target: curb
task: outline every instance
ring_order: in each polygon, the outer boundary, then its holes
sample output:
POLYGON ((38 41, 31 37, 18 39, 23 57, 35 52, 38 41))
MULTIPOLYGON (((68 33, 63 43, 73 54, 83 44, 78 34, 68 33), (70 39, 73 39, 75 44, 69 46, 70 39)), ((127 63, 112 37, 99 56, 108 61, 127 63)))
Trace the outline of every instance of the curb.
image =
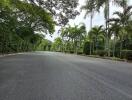
POLYGON ((0 55, 0 57, 3 57, 16 55, 22 54, 24 53, 14 53, 10 54, 4 54, 0 55))
MULTIPOLYGON (((90 55, 78 54, 71 54, 73 55, 77 55, 87 57, 96 58, 109 60, 114 61, 125 62, 132 63, 132 61, 131 61, 124 59, 116 59, 107 57, 103 57, 90 55)), ((67 53, 65 54, 69 54, 71 53, 67 53)))
POLYGON ((132 61, 124 59, 117 59, 106 57, 94 56, 92 56, 88 55, 90 56, 86 55, 80 55, 82 56, 94 58, 104 59, 114 61, 125 62, 132 63, 132 61))

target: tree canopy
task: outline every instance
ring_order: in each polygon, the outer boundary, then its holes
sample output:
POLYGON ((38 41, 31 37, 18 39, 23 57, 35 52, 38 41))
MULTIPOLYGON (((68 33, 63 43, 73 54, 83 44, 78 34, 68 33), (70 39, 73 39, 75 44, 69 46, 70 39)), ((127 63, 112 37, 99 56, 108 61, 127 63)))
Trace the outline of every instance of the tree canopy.
MULTIPOLYGON (((39 6, 40 7, 50 13, 51 13, 52 16, 55 20, 57 25, 66 25, 68 23, 69 19, 72 19, 76 17, 77 14, 78 16, 79 12, 74 8, 76 8, 78 4, 78 0, 21 0, 24 1, 27 3, 28 3, 39 6)), ((17 4, 16 0, 13 0, 16 2, 17 4)), ((20 0, 17 0, 18 1, 20 0)))

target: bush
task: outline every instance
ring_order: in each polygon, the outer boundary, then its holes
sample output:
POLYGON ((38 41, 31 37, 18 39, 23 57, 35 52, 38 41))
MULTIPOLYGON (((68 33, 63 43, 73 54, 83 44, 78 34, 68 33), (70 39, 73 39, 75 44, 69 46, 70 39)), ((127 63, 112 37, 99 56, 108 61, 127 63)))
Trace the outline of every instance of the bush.
POLYGON ((95 53, 95 54, 100 56, 103 57, 107 55, 107 51, 103 50, 97 50, 95 53))
POLYGON ((69 53, 69 51, 67 50, 64 51, 65 53, 69 53))
MULTIPOLYGON (((120 57, 120 52, 119 51, 115 51, 114 54, 115 57, 120 57)), ((113 57, 113 51, 110 51, 110 57, 113 57)))
POLYGON ((72 50, 68 51, 72 54, 75 52, 72 50))
POLYGON ((132 50, 122 50, 121 53, 121 58, 127 59, 128 60, 132 60, 132 50))
POLYGON ((84 53, 82 51, 78 51, 77 54, 79 54, 79 55, 84 53))
POLYGON ((89 55, 90 53, 90 42, 86 42, 84 43, 83 52, 84 54, 89 55))

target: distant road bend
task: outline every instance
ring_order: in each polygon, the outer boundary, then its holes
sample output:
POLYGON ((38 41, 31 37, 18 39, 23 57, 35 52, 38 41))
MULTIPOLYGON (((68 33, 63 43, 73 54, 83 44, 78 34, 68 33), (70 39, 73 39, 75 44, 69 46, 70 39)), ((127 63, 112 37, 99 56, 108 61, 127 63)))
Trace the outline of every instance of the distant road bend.
POLYGON ((74 55, 60 53, 48 52, 36 52, 32 53, 28 53, 22 54, 3 57, 0 57, 0 100, 132 100, 132 64, 130 63, 114 61, 100 59, 96 58, 92 58, 74 55))

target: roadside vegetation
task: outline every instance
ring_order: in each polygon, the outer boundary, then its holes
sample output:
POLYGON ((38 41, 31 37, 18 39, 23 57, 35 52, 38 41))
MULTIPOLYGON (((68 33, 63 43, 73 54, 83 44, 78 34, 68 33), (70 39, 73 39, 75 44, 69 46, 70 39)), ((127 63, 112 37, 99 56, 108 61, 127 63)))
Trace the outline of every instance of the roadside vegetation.
POLYGON ((131 60, 132 58, 132 5, 129 5, 127 0, 86 0, 85 4, 79 9, 87 12, 83 18, 90 17, 90 29, 87 33, 87 29, 84 23, 77 25, 72 26, 68 24, 69 19, 74 19, 80 13, 75 9, 78 5, 78 0, 40 0, 0 0, 0 54, 10 53, 17 52, 25 52, 39 50, 45 51, 44 50, 61 52, 70 53, 90 55, 95 55, 103 57, 114 57, 131 60), (99 25, 93 26, 93 19, 95 14, 100 12, 103 7, 104 13, 105 25, 97 26, 99 25), (55 31, 55 26, 61 26, 60 36, 55 39, 54 42, 48 41, 50 40, 45 39, 45 35, 48 34, 52 35, 55 31), (117 11, 113 13, 113 17, 110 19, 110 2, 113 2, 113 5, 120 7, 123 11, 117 11))
POLYGON ((103 57, 115 57, 123 59, 132 60, 132 5, 128 5, 128 1, 126 0, 114 0, 113 3, 116 6, 120 6, 118 7, 122 8, 122 11, 117 11, 113 13, 113 17, 111 18, 109 17, 110 5, 111 0, 86 0, 86 1, 85 5, 81 7, 81 10, 85 10, 86 12, 85 18, 90 16, 91 19, 90 24, 91 29, 87 32, 86 30, 86 26, 82 23, 79 25, 72 26, 68 25, 62 28, 60 33, 61 33, 60 37, 56 38, 53 44, 52 45, 52 50, 55 51, 63 52, 80 54, 91 55, 97 55, 103 57), (102 26, 93 26, 93 20, 92 22, 95 13, 99 13, 101 8, 104 8, 104 12, 105 26, 101 25, 102 26))
POLYGON ((13 0, 0 0, 0 54, 10 53, 17 52, 24 52, 38 50, 49 50, 51 43, 50 41, 45 39, 45 35, 48 34, 53 34, 55 30, 55 25, 65 26, 69 19, 75 18, 75 16, 79 14, 75 8, 77 7, 78 1, 71 2, 73 1, 69 0, 71 1, 59 0, 13 0), (59 9, 60 11, 57 10, 59 9), (63 14, 62 12, 63 10, 63 14))

